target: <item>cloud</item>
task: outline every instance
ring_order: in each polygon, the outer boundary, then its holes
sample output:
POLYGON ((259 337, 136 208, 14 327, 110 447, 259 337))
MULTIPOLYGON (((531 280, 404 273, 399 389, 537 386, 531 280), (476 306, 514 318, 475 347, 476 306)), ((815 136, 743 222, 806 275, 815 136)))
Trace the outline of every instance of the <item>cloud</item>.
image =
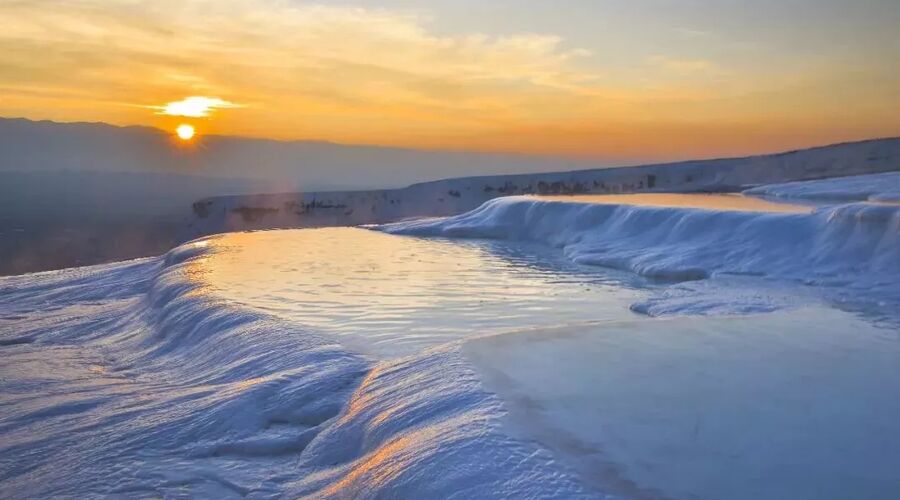
POLYGON ((162 114, 171 116, 192 117, 196 118, 207 117, 216 109, 224 109, 241 107, 240 105, 215 97, 191 96, 178 101, 170 102, 162 106, 147 106, 148 108, 158 110, 158 114, 162 114))
MULTIPOLYGON (((846 107, 828 93, 848 71, 829 73, 799 65, 772 67, 769 63, 729 58, 714 50, 699 58, 640 52, 651 49, 628 38, 590 49, 571 45, 560 34, 511 32, 502 35, 466 32, 463 26, 437 28, 426 14, 396 9, 365 8, 287 0, 0 0, 0 114, 62 120, 98 120, 122 124, 177 125, 172 115, 209 117, 202 132, 427 147, 529 149, 596 152, 606 147, 593 136, 600 133, 645 142, 650 125, 703 119, 710 123, 743 123, 771 121, 773 94, 783 103, 776 118, 797 116, 795 102, 840 119, 846 107)), ((896 76, 876 76, 867 80, 884 82, 884 90, 856 94, 855 103, 866 101, 874 128, 897 123, 884 104, 896 95, 896 76)))
POLYGON ((435 34, 428 17, 409 11, 301 3, 285 0, 159 0, 151 2, 96 0, 41 0, 0 3, 0 50, 0 91, 11 97, 0 110, 47 106, 53 117, 83 112, 86 105, 97 112, 92 118, 116 122, 146 122, 134 110, 146 109, 191 116, 224 107, 213 105, 194 112, 194 101, 160 108, 160 103, 179 101, 186 96, 214 96, 224 102, 246 104, 241 108, 218 116, 211 126, 227 132, 280 137, 308 137, 371 142, 371 131, 452 130, 520 120, 524 116, 539 116, 544 108, 560 104, 573 110, 599 79, 584 63, 591 53, 587 49, 567 46, 561 37, 550 34, 523 33, 495 36, 481 33, 435 34))
MULTIPOLYGON (((380 79, 390 72, 393 80, 438 78, 458 82, 520 83, 533 86, 571 88, 587 77, 568 63, 587 54, 586 49, 563 49, 561 38, 552 35, 524 34, 494 37, 481 34, 438 36, 426 31, 427 18, 409 12, 337 6, 297 4, 289 1, 209 0, 138 2, 111 2, 107 0, 72 0, 51 2, 16 2, 0 7, 0 17, 8 27, 0 37, 4 47, 23 54, 41 47, 64 55, 50 65, 101 80, 113 74, 129 74, 136 68, 151 74, 153 80, 141 82, 146 85, 182 84, 201 83, 228 86, 228 78, 254 77, 260 73, 309 82, 324 80, 342 87, 363 82, 336 82, 328 74, 348 67, 367 68, 380 79)), ((22 64, 35 73, 36 65, 22 64)))

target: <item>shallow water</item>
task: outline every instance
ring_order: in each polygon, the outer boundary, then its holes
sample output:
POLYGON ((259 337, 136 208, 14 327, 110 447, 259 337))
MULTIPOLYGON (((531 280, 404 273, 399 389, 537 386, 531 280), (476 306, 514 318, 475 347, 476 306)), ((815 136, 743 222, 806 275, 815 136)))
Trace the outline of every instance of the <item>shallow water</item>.
MULTIPOLYGON (((678 318, 661 320, 629 312, 629 305, 663 291, 684 290, 687 284, 655 283, 627 273, 571 263, 559 249, 525 242, 433 239, 385 234, 362 229, 336 228, 235 234, 211 240, 212 255, 198 262, 198 277, 220 297, 341 338, 342 343, 381 358, 393 358, 459 339, 471 339, 462 350, 480 371, 481 380, 506 403, 513 430, 550 448, 590 486, 630 498, 846 498, 857 494, 873 499, 900 486, 892 473, 900 462, 896 403, 879 392, 896 390, 900 352, 896 328, 879 328, 859 316, 819 305, 771 314, 724 318, 678 318)), ((691 300, 745 304, 756 313, 780 308, 760 307, 760 302, 814 303, 795 288, 750 277, 703 280, 687 291, 691 300)))
POLYGON ((765 199, 737 194, 660 193, 641 193, 639 194, 618 194, 607 195, 591 194, 569 195, 541 195, 535 197, 545 200, 599 204, 691 208, 724 211, 765 212, 780 213, 809 213, 813 211, 814 206, 783 202, 769 201, 765 199))
POLYGON ((483 338, 466 344, 467 351, 485 376, 486 384, 508 402, 511 418, 525 435, 536 438, 581 472, 581 478, 631 498, 714 499, 894 499, 900 491, 900 401, 884 395, 900 391, 900 332, 893 328, 879 328, 848 313, 817 307, 793 311, 737 318, 678 318, 642 323, 626 322, 587 327, 551 329, 483 338))
POLYGON ((555 249, 520 243, 481 241, 457 241, 389 235, 356 227, 229 234, 211 241, 214 253, 199 264, 201 279, 227 301, 258 309, 312 329, 338 335, 356 348, 383 356, 408 354, 426 347, 470 336, 530 326, 551 326, 589 321, 641 318, 628 310, 628 305, 643 294, 633 287, 642 281, 627 273, 574 264, 555 249))

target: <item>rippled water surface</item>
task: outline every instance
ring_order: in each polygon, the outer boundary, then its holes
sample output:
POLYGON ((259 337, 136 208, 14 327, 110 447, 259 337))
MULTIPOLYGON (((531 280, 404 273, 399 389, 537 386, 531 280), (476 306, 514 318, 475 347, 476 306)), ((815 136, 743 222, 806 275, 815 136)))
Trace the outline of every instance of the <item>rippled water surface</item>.
POLYGON ((259 309, 324 332, 335 333, 364 350, 387 355, 410 353, 420 348, 476 334, 513 329, 615 319, 640 318, 627 308, 641 293, 632 286, 637 278, 623 273, 572 264, 556 250, 529 244, 486 241, 429 239, 390 235, 359 228, 329 228, 230 234, 212 241, 218 251, 203 263, 203 278, 227 300, 259 309))

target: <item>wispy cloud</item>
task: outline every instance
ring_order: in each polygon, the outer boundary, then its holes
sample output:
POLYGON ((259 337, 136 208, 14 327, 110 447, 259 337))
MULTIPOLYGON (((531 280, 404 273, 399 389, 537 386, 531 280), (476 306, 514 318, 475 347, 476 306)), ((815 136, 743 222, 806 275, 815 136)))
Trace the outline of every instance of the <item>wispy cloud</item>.
MULTIPOLYGON (((730 59, 694 41, 687 47, 650 47, 623 40, 604 46, 580 47, 553 33, 516 32, 500 26, 501 35, 466 31, 464 26, 438 29, 432 19, 420 12, 282 0, 9 0, 0 4, 0 114, 68 120, 91 120, 173 126, 173 116, 205 117, 204 132, 416 146, 599 154, 613 147, 597 137, 616 137, 612 143, 641 153, 646 147, 646 137, 664 138, 663 130, 690 130, 680 124, 701 117, 719 131, 721 123, 757 123, 764 129, 775 111, 767 105, 777 96, 784 128, 801 119, 795 111, 797 101, 819 113, 814 123, 847 123, 843 120, 822 120, 824 115, 840 117, 845 109, 830 91, 849 73, 833 66, 822 71, 806 68, 800 79, 789 65, 774 69, 759 62, 730 59)), ((884 105, 896 93, 895 76, 878 76, 878 92, 853 92, 855 103, 865 102, 874 127, 897 122, 884 105)), ((680 141, 706 141, 708 132, 669 134, 680 141)), ((680 30, 683 37, 703 38, 708 35, 697 30, 680 30)))
MULTIPOLYGON (((384 127, 394 120, 416 128, 442 121, 451 129, 462 120, 505 120, 524 113, 514 106, 533 95, 561 97, 575 95, 596 82, 596 75, 579 63, 591 54, 587 49, 566 46, 561 36, 528 33, 497 36, 475 33, 437 35, 428 30, 429 19, 415 12, 300 3, 284 0, 159 0, 152 2, 128 2, 104 0, 59 0, 50 2, 16 2, 0 4, 0 23, 9 28, 0 31, 0 87, 18 94, 40 92, 47 96, 70 95, 121 107, 106 112, 127 116, 129 105, 147 107, 169 114, 195 115, 196 100, 159 108, 160 103, 181 100, 185 95, 214 96, 222 100, 198 113, 204 114, 226 102, 254 103, 240 114, 245 129, 252 129, 251 114, 267 113, 267 124, 299 123, 295 135, 309 133, 314 116, 319 136, 331 135, 336 127, 346 129, 348 116, 357 115, 357 131, 374 116, 380 116, 384 127)), ((285 130, 269 130, 270 135, 285 135, 285 130)))
POLYGON ((693 39, 698 39, 707 38, 712 36, 712 32, 710 31, 698 29, 682 27, 673 28, 673 31, 680 36, 684 38, 693 39))
POLYGON ((173 101, 161 106, 146 106, 147 108, 157 110, 157 114, 174 116, 200 118, 210 116, 213 111, 219 109, 237 108, 242 106, 216 97, 192 96, 178 101, 173 101))

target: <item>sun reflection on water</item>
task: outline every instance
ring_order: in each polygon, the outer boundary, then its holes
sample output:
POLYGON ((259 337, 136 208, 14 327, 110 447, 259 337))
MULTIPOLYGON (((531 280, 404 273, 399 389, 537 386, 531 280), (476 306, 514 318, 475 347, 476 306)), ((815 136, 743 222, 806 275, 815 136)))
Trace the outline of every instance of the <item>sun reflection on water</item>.
POLYGON ((627 305, 638 292, 622 287, 618 277, 613 279, 609 271, 578 266, 549 249, 500 242, 456 241, 395 236, 357 228, 331 228, 228 234, 212 241, 213 251, 199 263, 195 276, 205 281, 205 288, 229 301, 267 312, 318 331, 342 334, 347 339, 364 339, 365 348, 397 355, 469 335, 536 325, 554 325, 562 322, 616 319, 629 315, 627 305))

